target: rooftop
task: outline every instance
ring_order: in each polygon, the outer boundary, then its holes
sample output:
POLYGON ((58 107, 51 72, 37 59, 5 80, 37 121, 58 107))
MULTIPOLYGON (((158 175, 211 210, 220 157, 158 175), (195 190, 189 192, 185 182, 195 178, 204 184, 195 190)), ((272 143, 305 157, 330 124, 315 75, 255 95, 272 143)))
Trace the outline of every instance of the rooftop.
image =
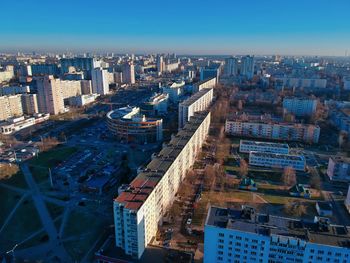
POLYGON ((298 155, 280 154, 269 153, 259 152, 251 152, 250 154, 254 155, 255 156, 266 158, 282 159, 295 160, 303 161, 305 160, 304 156, 298 155))
POLYGON ((182 102, 181 105, 184 106, 189 106, 193 104, 195 102, 200 98, 209 92, 212 91, 212 88, 209 89, 205 88, 197 92, 189 98, 182 102))
POLYGON ((158 183, 180 153, 189 140, 208 115, 208 112, 198 112, 190 120, 190 122, 185 125, 183 129, 178 132, 171 140, 147 166, 144 171, 138 174, 136 178, 132 181, 128 190, 121 193, 115 200, 117 203, 124 203, 125 207, 132 210, 138 210, 158 183))
POLYGON ((310 221, 269 215, 267 214, 257 213, 254 208, 242 206, 242 209, 234 209, 214 207, 210 207, 206 221, 206 225, 220 228, 224 228, 252 233, 265 236, 269 236, 278 235, 289 239, 290 238, 299 239, 299 242, 308 242, 326 245, 350 248, 350 227, 348 226, 336 225, 330 224, 329 219, 316 216, 314 221, 310 221))
POLYGON ((265 146, 278 148, 282 148, 287 149, 289 148, 288 144, 279 143, 267 142, 256 141, 246 140, 240 140, 240 144, 244 145, 248 145, 265 146))

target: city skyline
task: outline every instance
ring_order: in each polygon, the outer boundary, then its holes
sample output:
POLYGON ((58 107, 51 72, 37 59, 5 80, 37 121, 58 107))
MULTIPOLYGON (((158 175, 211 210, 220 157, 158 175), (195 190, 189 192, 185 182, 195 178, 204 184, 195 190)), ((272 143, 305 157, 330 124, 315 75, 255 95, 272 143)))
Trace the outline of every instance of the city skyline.
POLYGON ((238 54, 326 55, 333 56, 344 56, 350 48, 350 23, 346 13, 350 6, 349 1, 339 0, 332 4, 325 0, 317 1, 295 1, 287 3, 273 0, 266 4, 256 0, 245 3, 233 3, 229 1, 208 5, 202 1, 179 1, 169 9, 160 1, 154 1, 150 4, 139 0, 135 3, 107 1, 102 5, 96 2, 79 2, 71 3, 66 0, 60 1, 60 5, 40 0, 35 6, 28 1, 22 0, 15 3, 3 3, 3 26, 0 30, 0 48, 1 52, 32 51, 110 52, 149 53, 175 52, 181 54, 211 55, 238 54))

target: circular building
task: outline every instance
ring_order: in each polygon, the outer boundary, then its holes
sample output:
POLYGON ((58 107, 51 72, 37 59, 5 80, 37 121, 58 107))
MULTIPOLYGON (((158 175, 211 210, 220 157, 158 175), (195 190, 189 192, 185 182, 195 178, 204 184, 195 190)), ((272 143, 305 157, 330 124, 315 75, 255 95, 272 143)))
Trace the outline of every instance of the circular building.
POLYGON ((131 143, 131 142, 143 144, 146 143, 152 143, 156 142, 161 141, 163 137, 162 132, 162 119, 147 118, 143 115, 140 114, 140 108, 127 106, 119 109, 108 112, 106 116, 107 118, 107 125, 110 131, 121 141, 131 143))

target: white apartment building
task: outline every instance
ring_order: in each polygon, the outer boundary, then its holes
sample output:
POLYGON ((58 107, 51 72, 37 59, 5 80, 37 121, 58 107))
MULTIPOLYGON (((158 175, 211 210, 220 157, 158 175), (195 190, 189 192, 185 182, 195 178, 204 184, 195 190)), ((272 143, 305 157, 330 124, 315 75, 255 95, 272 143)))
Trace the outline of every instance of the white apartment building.
POLYGON ((253 208, 244 206, 240 209, 233 209, 214 207, 209 208, 204 230, 204 263, 346 263, 350 262, 350 248, 349 244, 350 234, 350 227, 342 225, 332 225, 328 218, 317 217, 312 221, 281 217, 258 213, 253 208))
POLYGON ((316 99, 304 98, 300 98, 293 97, 289 98, 284 98, 283 103, 283 108, 286 112, 295 114, 295 116, 312 116, 316 111, 317 105, 317 101, 316 99))
POLYGON ((224 74, 227 76, 236 76, 238 73, 238 59, 234 57, 230 57, 225 59, 224 74))
POLYGON ((286 77, 275 77, 276 81, 281 81, 283 85, 284 86, 290 88, 296 87, 297 88, 326 88, 327 84, 327 79, 313 78, 306 78, 286 77))
POLYGON ((35 116, 33 117, 25 118, 24 116, 13 118, 11 118, 5 122, 1 123, 0 126, 0 133, 3 134, 10 134, 25 128, 27 128, 34 125, 45 121, 49 119, 50 115, 51 114, 35 114, 35 116))
POLYGON ((210 119, 210 112, 203 112, 195 114, 189 123, 181 130, 172 139, 148 165, 146 169, 142 172, 131 182, 130 187, 119 195, 114 201, 114 218, 115 226, 116 246, 122 248, 126 254, 138 259, 142 256, 146 246, 150 243, 151 239, 156 236, 158 225, 162 223, 162 219, 168 208, 172 203, 180 185, 185 176, 187 171, 193 164, 197 155, 200 151, 209 131, 210 119))
POLYGON ((333 181, 344 181, 349 182, 350 180, 350 158, 346 158, 341 156, 333 156, 329 158, 327 173, 328 177, 333 181))
POLYGON ((169 100, 174 103, 177 103, 182 95, 183 95, 183 91, 185 84, 185 82, 183 81, 178 81, 173 83, 169 86, 166 86, 161 89, 163 89, 163 93, 169 94, 169 100))
POLYGON ((147 101, 143 103, 142 110, 144 112, 150 113, 148 114, 153 115, 166 114, 167 112, 168 106, 169 94, 163 93, 156 93, 147 101))
POLYGON ((249 164, 255 166, 259 166, 273 168, 282 168, 291 167, 295 170, 304 171, 305 169, 306 162, 304 156, 299 155, 279 154, 272 153, 256 152, 250 152, 249 155, 249 164))
POLYGON ((240 74, 247 77, 249 79, 251 79, 254 75, 255 61, 254 56, 249 56, 249 55, 241 58, 241 65, 240 74))
POLYGON ((56 80, 59 84, 62 91, 63 100, 71 97, 77 96, 82 94, 81 89, 81 81, 79 80, 64 80, 56 79, 56 80))
POLYGON ((62 91, 60 79, 55 79, 52 75, 37 78, 37 95, 39 112, 44 113, 57 114, 65 112, 64 103, 64 99, 62 91))
POLYGON ((10 65, 9 65, 5 67, 5 70, 0 70, 0 83, 3 82, 7 82, 13 78, 15 77, 14 72, 14 66, 10 65))
POLYGON ((23 111, 24 114, 31 115, 38 113, 39 113, 37 98, 37 94, 22 94, 21 97, 21 99, 23 111))
POLYGON ((101 96, 98 94, 86 94, 84 95, 80 95, 68 98, 69 105, 78 107, 82 107, 83 106, 94 102, 98 96, 101 96))
POLYGON ((268 153, 285 154, 289 154, 289 148, 288 144, 280 143, 265 142, 257 141, 244 140, 240 140, 240 146, 239 151, 243 153, 258 152, 268 153))
POLYGON ((267 122, 250 121, 232 120, 226 120, 225 128, 225 132, 231 135, 258 138, 270 139, 288 141, 300 141, 310 143, 317 143, 319 139, 320 132, 320 128, 318 125, 298 124, 281 123, 267 122))
POLYGON ((216 86, 217 82, 217 78, 215 77, 213 77, 199 82, 194 84, 193 89, 194 92, 197 92, 203 89, 208 88, 206 89, 214 88, 216 86))
POLYGON ((108 71, 104 69, 100 68, 96 68, 91 71, 92 81, 92 92, 95 93, 102 95, 105 95, 109 93, 108 75, 108 71))
POLYGON ((180 130, 190 119, 196 112, 203 111, 207 110, 211 103, 212 103, 213 97, 213 88, 209 88, 211 89, 202 89, 198 92, 197 92, 189 98, 181 103, 179 104, 178 121, 178 126, 180 130))
POLYGON ((128 84, 134 84, 135 82, 135 67, 133 63, 131 62, 129 62, 124 65, 123 64, 122 71, 122 75, 123 83, 128 84))
POLYGON ((0 96, 0 121, 5 120, 11 117, 18 116, 22 116, 23 112, 21 100, 21 96, 19 93, 18 95, 4 96, 0 96))

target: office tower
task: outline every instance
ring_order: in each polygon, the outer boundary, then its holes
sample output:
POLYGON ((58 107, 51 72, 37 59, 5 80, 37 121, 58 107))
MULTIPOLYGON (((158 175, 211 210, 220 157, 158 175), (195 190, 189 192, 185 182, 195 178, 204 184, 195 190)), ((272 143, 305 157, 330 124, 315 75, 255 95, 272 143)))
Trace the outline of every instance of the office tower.
POLYGON ((21 97, 23 112, 23 113, 28 115, 32 115, 39 112, 38 107, 37 98, 37 94, 22 94, 21 97))
POLYGON ((91 71, 92 80, 92 89, 93 93, 96 93, 101 95, 105 95, 109 93, 108 75, 108 71, 104 69, 100 68, 96 68, 91 71))
POLYGON ((21 116, 23 115, 23 111, 21 101, 21 95, 13 95, 9 96, 1 96, 0 99, 0 120, 5 120, 12 117, 17 116, 21 116))
POLYGON ((134 84, 135 82, 135 70, 133 62, 129 62, 123 65, 122 75, 123 77, 123 82, 127 84, 134 84))
POLYGON ((159 75, 161 75, 163 73, 164 69, 164 63, 165 65, 164 61, 163 56, 159 55, 158 57, 157 55, 157 70, 159 75))
POLYGON ((236 76, 238 73, 238 59, 234 57, 230 57, 225 59, 225 63, 224 72, 226 76, 236 76))
POLYGON ((64 104, 64 100, 60 83, 60 79, 55 79, 52 75, 37 78, 37 94, 38 106, 39 112, 44 113, 57 114, 65 112, 64 104))
POLYGON ((139 174, 131 183, 128 189, 122 192, 114 201, 115 242, 117 247, 122 248, 126 254, 138 259, 140 259, 146 247, 157 234, 158 227, 161 223, 163 217, 174 200, 181 183, 184 179, 187 171, 194 163, 208 134, 210 123, 210 112, 201 112, 194 115, 189 122, 172 139, 147 166, 145 170, 139 174))
POLYGON ((312 116, 316 111, 317 105, 317 101, 316 99, 306 98, 301 98, 292 97, 288 98, 284 98, 283 103, 283 108, 286 112, 295 114, 295 116, 312 116))
POLYGON ((259 213, 252 207, 244 206, 240 209, 233 209, 211 206, 209 209, 204 229, 204 263, 220 262, 224 263, 228 262, 235 263, 247 262, 252 263, 295 263, 332 262, 345 263, 350 262, 350 252, 349 248, 350 230, 350 226, 331 224, 329 218, 315 216, 314 220, 290 218, 259 213))
POLYGON ((241 75, 245 76, 249 79, 251 79, 254 75, 254 65, 255 67, 254 57, 252 56, 244 56, 246 57, 242 57, 241 62, 241 75))

